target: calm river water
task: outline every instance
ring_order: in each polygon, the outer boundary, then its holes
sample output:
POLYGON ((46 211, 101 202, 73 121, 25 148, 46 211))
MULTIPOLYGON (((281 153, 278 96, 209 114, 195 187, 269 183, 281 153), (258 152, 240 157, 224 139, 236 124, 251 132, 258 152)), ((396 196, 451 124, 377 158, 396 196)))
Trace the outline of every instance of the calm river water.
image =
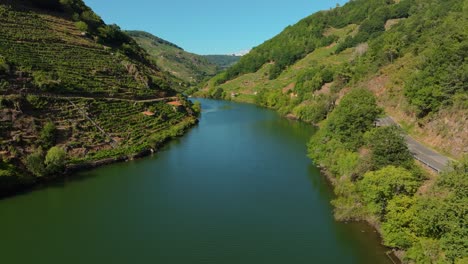
POLYGON ((129 263, 194 264, 198 263, 229 264, 361 263, 365 264, 392 263, 385 255, 386 249, 380 246, 377 234, 366 225, 357 223, 347 224, 334 221, 330 201, 334 197, 325 179, 306 156, 306 143, 314 131, 310 126, 281 118, 275 112, 250 105, 210 100, 201 100, 204 109, 200 123, 183 137, 169 144, 155 156, 136 161, 108 166, 76 175, 65 181, 46 188, 0 201, 0 263, 129 263))

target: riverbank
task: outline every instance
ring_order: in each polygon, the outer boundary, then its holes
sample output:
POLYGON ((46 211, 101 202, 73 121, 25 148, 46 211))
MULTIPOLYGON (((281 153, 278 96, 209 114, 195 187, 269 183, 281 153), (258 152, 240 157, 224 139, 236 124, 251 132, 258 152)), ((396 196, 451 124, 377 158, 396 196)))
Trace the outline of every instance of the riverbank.
POLYGON ((376 232, 363 223, 343 223, 334 221, 330 201, 333 197, 327 181, 307 157, 305 145, 315 129, 308 125, 282 118, 275 112, 252 105, 201 99, 203 112, 199 125, 190 130, 182 139, 171 141, 154 156, 131 162, 123 162, 77 173, 68 179, 58 181, 45 188, 0 201, 1 225, 9 227, 2 235, 3 260, 20 264, 34 261, 44 263, 96 263, 110 261, 118 264, 137 262, 212 264, 265 263, 278 264, 315 262, 319 263, 368 264, 393 264, 385 254, 386 249, 380 245, 376 232), (24 215, 24 211, 35 216, 33 222, 24 215), (81 249, 76 258, 69 258, 76 253, 76 247, 81 249), (19 254, 25 248, 29 248, 28 254, 19 254), (46 249, 51 247, 56 248, 54 252, 46 249))
MULTIPOLYGON (((364 222, 374 229, 379 235, 380 239, 380 243, 385 246, 384 239, 382 231, 381 224, 375 217, 357 217, 345 218, 339 217, 336 211, 338 209, 335 205, 335 214, 334 214, 336 221, 347 222, 351 221, 358 222, 364 222)), ((339 178, 326 166, 321 165, 319 162, 315 164, 320 170, 322 175, 324 175, 328 182, 330 188, 334 190, 335 198, 334 196, 333 200, 340 197, 340 195, 335 189, 339 184, 339 178)), ((282 113, 273 107, 268 107, 261 105, 255 103, 250 100, 243 100, 238 97, 235 97, 230 100, 240 103, 247 103, 252 104, 274 110, 280 114, 283 118, 311 125, 314 125, 309 122, 305 122, 297 117, 291 114, 286 114, 282 113)), ((403 263, 403 254, 394 250, 388 246, 389 251, 387 253, 388 258, 394 263, 403 263)), ((317 126, 319 127, 323 126, 323 122, 317 126)))
POLYGON ((133 153, 125 155, 117 155, 99 159, 83 161, 75 161, 72 163, 66 164, 62 173, 45 177, 35 178, 32 180, 16 184, 13 188, 4 192, 0 192, 0 200, 6 198, 22 193, 35 190, 38 188, 47 187, 48 184, 67 177, 73 177, 74 174, 82 171, 89 170, 116 163, 125 162, 142 158, 155 154, 164 146, 172 140, 182 136, 191 128, 198 124, 199 120, 196 118, 188 118, 173 127, 175 128, 170 133, 166 133, 160 137, 158 141, 151 147, 145 147, 133 153))

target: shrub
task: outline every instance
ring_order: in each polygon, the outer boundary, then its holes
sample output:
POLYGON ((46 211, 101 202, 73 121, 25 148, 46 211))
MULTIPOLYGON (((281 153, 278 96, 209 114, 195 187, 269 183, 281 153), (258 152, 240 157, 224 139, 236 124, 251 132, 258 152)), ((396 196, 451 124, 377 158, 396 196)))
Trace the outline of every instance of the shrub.
POLYGON ((27 156, 26 161, 26 166, 31 173, 35 176, 37 177, 41 177, 45 175, 46 171, 44 165, 44 155, 42 148, 38 148, 35 152, 27 156))
POLYGON ((56 132, 56 128, 53 122, 49 121, 50 122, 47 122, 43 128, 40 133, 40 138, 41 142, 44 147, 48 148, 54 145, 55 143, 56 132))
POLYGON ((55 146, 50 149, 47 153, 44 163, 45 163, 46 167, 47 174, 54 174, 63 171, 65 164, 66 155, 65 151, 61 148, 57 146, 55 146))

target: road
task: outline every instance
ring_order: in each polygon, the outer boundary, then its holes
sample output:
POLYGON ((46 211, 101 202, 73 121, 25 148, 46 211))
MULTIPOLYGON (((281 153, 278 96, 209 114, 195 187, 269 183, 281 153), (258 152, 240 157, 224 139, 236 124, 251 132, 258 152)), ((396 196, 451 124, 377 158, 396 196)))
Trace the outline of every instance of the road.
MULTIPOLYGON (((419 161, 438 173, 442 172, 448 164, 450 160, 449 158, 434 151, 421 144, 411 137, 407 135, 404 135, 409 151, 411 152, 415 159, 419 161)), ((392 118, 387 116, 388 117, 380 118, 376 123, 377 126, 389 126, 394 125, 399 126, 392 118)))

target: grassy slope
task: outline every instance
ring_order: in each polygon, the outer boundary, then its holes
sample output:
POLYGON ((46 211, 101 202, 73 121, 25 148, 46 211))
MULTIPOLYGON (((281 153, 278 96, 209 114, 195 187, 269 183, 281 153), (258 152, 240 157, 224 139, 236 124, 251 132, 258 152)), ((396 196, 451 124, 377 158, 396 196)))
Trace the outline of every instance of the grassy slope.
MULTIPOLYGON (((337 55, 333 54, 336 48, 335 44, 330 46, 317 49, 282 72, 278 79, 270 80, 268 76, 268 73, 272 64, 265 64, 261 69, 256 72, 242 75, 221 85, 215 85, 216 77, 209 81, 205 87, 205 91, 219 87, 230 93, 238 93, 238 95, 231 98, 232 100, 253 103, 255 98, 255 93, 263 89, 284 89, 285 91, 294 87, 297 76, 304 72, 309 68, 321 64, 326 65, 339 64, 343 62, 348 61, 353 57, 353 49, 349 49, 337 55)), ((356 25, 350 25, 342 29, 330 29, 327 33, 331 35, 336 35, 342 40, 356 29, 356 25)))
MULTIPOLYGON (((167 138, 177 135, 180 131, 194 123, 195 119, 187 102, 183 110, 177 112, 163 102, 132 102, 133 99, 154 99, 176 95, 175 91, 171 88, 171 77, 144 58, 135 58, 127 55, 120 49, 104 46, 96 42, 93 36, 84 36, 73 21, 66 15, 21 4, 15 5, 0 4, 0 62, 7 66, 0 70, 0 159, 15 165, 15 172, 7 173, 0 168, 0 175, 18 179, 22 182, 35 182, 31 174, 26 172, 26 157, 40 147, 45 145, 41 136, 41 131, 47 122, 52 122, 56 127, 53 143, 67 150, 67 161, 76 163, 131 154, 156 146, 167 138), (147 110, 155 111, 155 116, 149 118, 141 113, 147 110), (127 99, 109 101, 107 97, 127 99), (65 96, 75 96, 69 100, 65 96)), ((0 194, 6 188, 0 178, 0 194)))
POLYGON ((162 70, 166 71, 188 83, 196 83, 207 77, 215 75, 218 71, 218 66, 202 56, 187 52, 181 48, 171 43, 145 32, 137 31, 127 31, 128 34, 137 41, 137 43, 149 53, 151 57, 162 70))

